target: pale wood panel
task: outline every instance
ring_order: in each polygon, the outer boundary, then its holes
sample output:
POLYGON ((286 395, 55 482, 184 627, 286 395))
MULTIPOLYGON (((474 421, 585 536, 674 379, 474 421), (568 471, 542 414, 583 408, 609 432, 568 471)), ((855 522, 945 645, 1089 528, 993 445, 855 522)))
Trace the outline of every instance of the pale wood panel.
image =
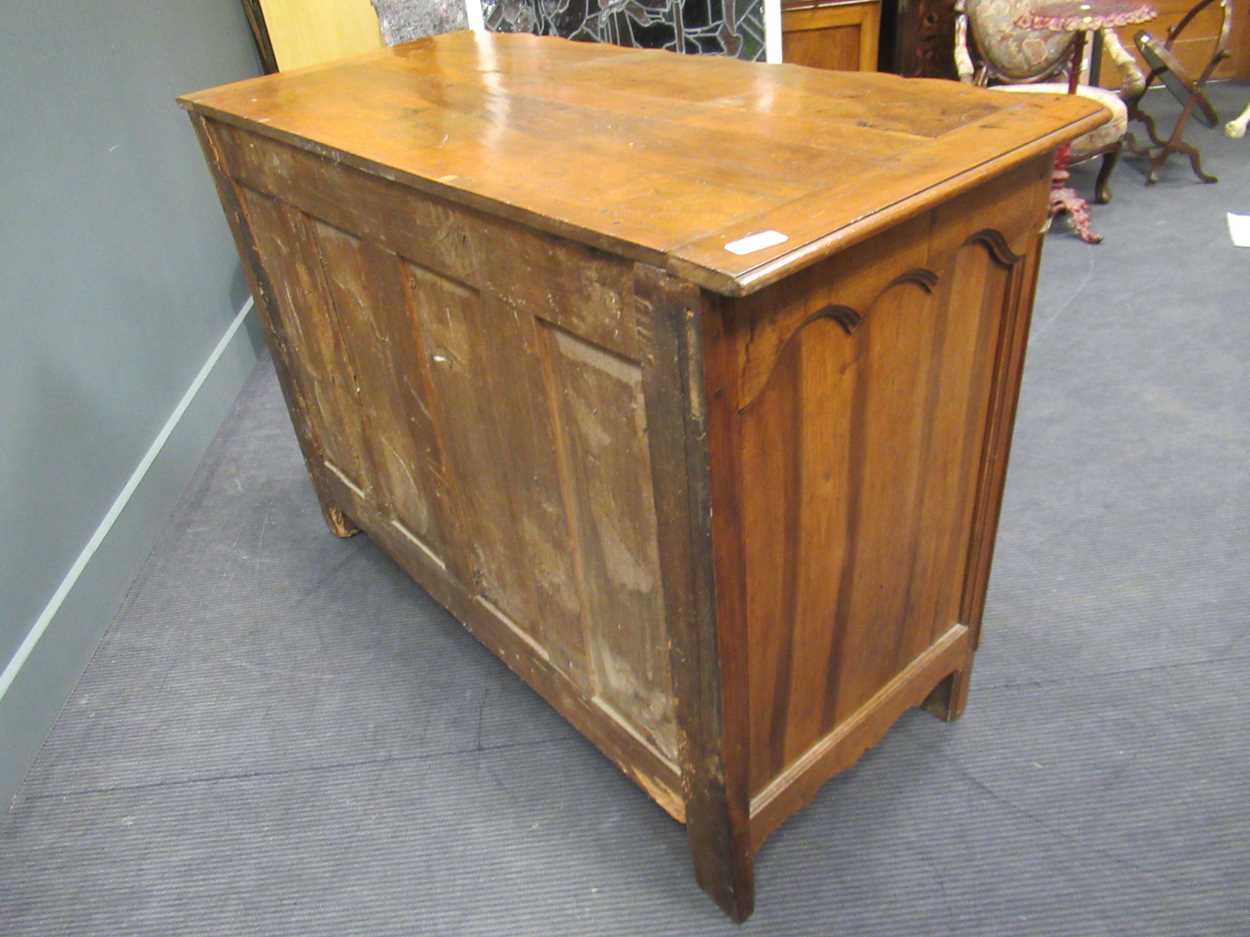
POLYGON ((644 480, 651 478, 640 367, 555 326, 541 328, 552 402, 561 436, 562 461, 584 584, 596 697, 615 718, 622 718, 668 758, 677 756, 668 645, 657 553, 657 524, 652 489, 644 480))
MULTIPOLYGON (((501 560, 514 564, 516 577, 530 583, 532 603, 521 626, 539 640, 555 666, 573 676, 585 692, 590 692, 583 624, 584 597, 580 590, 571 520, 568 515, 557 452, 557 430, 546 397, 537 324, 531 314, 512 305, 491 290, 482 291, 482 314, 474 327, 480 369, 470 377, 477 383, 479 404, 493 411, 500 447, 495 457, 508 513, 486 522, 510 526, 515 552, 501 560)), ((462 487, 471 489, 482 466, 466 466, 458 478, 462 487)), ((448 433, 474 434, 480 431, 469 423, 448 424, 448 433)))
MULTIPOLYGON (((673 813, 677 748, 669 648, 657 556, 658 524, 649 480, 651 473, 640 363, 533 316, 535 308, 621 348, 636 349, 631 281, 622 281, 618 265, 575 244, 547 243, 544 256, 521 235, 519 261, 529 268, 568 265, 578 271, 563 288, 519 288, 506 299, 415 264, 383 247, 260 192, 239 185, 266 273, 277 285, 276 307, 289 340, 307 417, 321 438, 335 498, 424 583, 446 580, 437 593, 468 596, 489 640, 523 652, 548 693, 573 694, 611 728, 593 732, 612 750, 641 745, 625 768, 673 813)), ((469 238, 439 256, 479 283, 497 282, 481 271, 469 238)), ((343 185, 351 169, 318 174, 328 191, 343 185)), ((372 217, 369 230, 399 243, 388 223, 372 217)))
POLYGON ((378 486, 377 497, 399 531, 440 567, 445 566, 440 502, 446 498, 442 461, 431 422, 427 389, 423 386, 422 339, 408 315, 402 270, 395 255, 322 222, 314 222, 318 248, 339 329, 355 363, 360 390, 356 400, 368 430, 365 437, 378 486))
POLYGON ((275 292, 274 304, 290 349, 295 381, 302 389, 310 421, 323 449, 327 468, 350 486, 367 496, 371 488, 372 472, 367 463, 364 429, 356 402, 356 386, 350 358, 336 326, 322 277, 311 221, 299 211, 264 195, 240 186, 240 201, 256 240, 259 259, 275 292))
POLYGON ((376 15, 370 0, 259 0, 279 69, 284 71, 323 63, 347 56, 380 48, 383 44, 376 15))
MULTIPOLYGON (((399 425, 387 411, 397 406, 419 415, 412 431, 446 526, 460 525, 460 532, 434 535, 437 510, 408 490, 405 527, 509 625, 530 640, 590 698, 596 696, 667 758, 675 754, 672 708, 658 597, 643 600, 614 580, 613 562, 634 553, 641 578, 655 587, 655 508, 626 491, 647 469, 644 426, 610 424, 625 413, 640 416, 640 375, 631 268, 615 258, 444 203, 273 141, 255 139, 233 128, 218 125, 210 131, 232 173, 321 217, 322 255, 337 302, 358 320, 351 343, 371 346, 361 353, 362 409, 377 426, 399 425), (604 397, 603 426, 626 433, 603 458, 611 479, 587 475, 558 453, 583 452, 597 437, 564 410, 562 379, 604 397), (558 332, 562 344, 617 370, 587 377, 562 356, 546 355, 547 342, 558 332), (628 510, 587 508, 592 491, 612 489, 630 500, 628 510), (406 295, 402 312, 384 260, 393 251, 408 261, 401 277, 406 295), (383 355, 394 357, 393 372, 413 387, 386 388, 383 355), (623 369, 630 374, 624 397, 606 377, 623 369), (606 647, 591 666, 588 643, 603 639, 606 647), (592 546, 588 561, 573 547, 582 534, 592 546), (361 281, 371 263, 377 267, 375 283, 361 281), (418 386, 423 373, 431 385, 427 401, 418 386), (443 551, 435 544, 451 536, 443 551)), ((391 441, 369 434, 380 471, 392 475, 381 494, 398 516, 405 472, 413 453, 394 457, 391 441)))
POLYGON ((521 566, 524 547, 513 512, 506 462, 509 458, 505 430, 488 378, 494 360, 482 341, 491 334, 485 326, 480 297, 475 290, 410 264, 407 271, 412 310, 427 341, 432 386, 444 433, 448 474, 458 479, 455 496, 463 541, 458 544, 465 583, 494 615, 526 639, 545 657, 532 579, 521 566))

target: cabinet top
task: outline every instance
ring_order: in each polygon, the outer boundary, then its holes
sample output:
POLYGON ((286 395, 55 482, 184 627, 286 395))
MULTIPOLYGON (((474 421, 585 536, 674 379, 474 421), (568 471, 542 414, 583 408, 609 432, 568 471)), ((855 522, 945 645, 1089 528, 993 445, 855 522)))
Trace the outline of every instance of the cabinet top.
POLYGON ((1107 118, 1100 105, 1075 96, 997 94, 952 82, 751 63, 723 57, 681 55, 527 35, 460 32, 433 37, 328 64, 242 81, 178 98, 182 106, 448 199, 652 264, 725 295, 745 295, 1097 126, 1107 118))

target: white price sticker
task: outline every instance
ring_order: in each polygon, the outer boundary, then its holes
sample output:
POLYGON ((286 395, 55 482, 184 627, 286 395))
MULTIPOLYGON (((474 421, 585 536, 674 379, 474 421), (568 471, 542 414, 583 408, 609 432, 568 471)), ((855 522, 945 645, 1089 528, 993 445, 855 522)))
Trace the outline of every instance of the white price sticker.
POLYGON ((781 244, 789 240, 789 236, 777 231, 769 229, 764 231, 757 232, 726 244, 725 248, 728 252, 741 256, 781 244))

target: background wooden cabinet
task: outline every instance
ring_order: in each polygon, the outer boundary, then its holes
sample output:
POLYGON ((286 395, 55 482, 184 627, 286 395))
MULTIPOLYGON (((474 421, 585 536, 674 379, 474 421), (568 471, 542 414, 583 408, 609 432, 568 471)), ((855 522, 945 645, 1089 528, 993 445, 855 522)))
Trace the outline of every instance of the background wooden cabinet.
MULTIPOLYGON (((1213 4, 1201 13, 1191 22, 1174 47, 1174 52, 1191 74, 1197 76, 1210 60, 1221 27, 1221 11, 1213 4)), ((1214 79, 1244 79, 1250 77, 1250 5, 1234 0, 1231 26, 1230 55, 1214 72, 1214 79)), ((1196 0, 1152 0, 1159 17, 1144 24, 1125 27, 1117 30, 1123 45, 1134 57, 1145 74, 1150 68, 1137 52, 1133 38, 1139 30, 1148 32, 1162 43, 1168 31, 1193 7, 1196 0)), ((1114 90, 1120 86, 1121 76, 1110 56, 1104 51, 1102 59, 1099 85, 1114 90)))
POLYGON ((881 70, 909 77, 923 77, 956 78, 953 55, 955 11, 955 0, 883 0, 881 25, 880 66, 881 70))
POLYGON ((852 0, 848 2, 814 3, 809 0, 795 0, 783 4, 783 58, 785 62, 832 70, 875 71, 877 67, 881 0, 852 0))

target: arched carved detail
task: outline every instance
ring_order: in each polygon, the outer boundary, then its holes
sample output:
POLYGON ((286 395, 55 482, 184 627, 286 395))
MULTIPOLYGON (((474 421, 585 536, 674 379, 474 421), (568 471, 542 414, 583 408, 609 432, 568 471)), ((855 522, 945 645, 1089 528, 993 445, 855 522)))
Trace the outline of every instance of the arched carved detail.
POLYGON ((883 293, 896 286, 908 283, 919 286, 927 293, 932 293, 939 280, 939 275, 930 270, 921 268, 913 268, 898 276, 888 284, 883 293))
POLYGON ((836 322, 849 336, 862 321, 862 316, 853 309, 847 306, 830 304, 814 313, 805 320, 786 341, 778 351, 779 355, 784 352, 785 348, 794 337, 808 325, 819 319, 826 318, 836 322))
POLYGON ((979 243, 985 246, 995 260, 1003 266, 1012 266, 1024 258, 1014 251, 1000 232, 994 229, 985 228, 980 230, 973 234, 964 242, 964 246, 974 243, 979 243))
MULTIPOLYGON (((822 320, 828 320, 838 325, 849 336, 864 321, 865 315, 848 306, 840 304, 829 304, 812 313, 804 319, 778 343, 772 351, 766 372, 752 380, 752 369, 748 360, 744 380, 744 400, 740 403, 739 412, 745 412, 768 384, 778 363, 790 344, 811 325, 822 320)), ((912 285, 918 287, 928 294, 932 294, 939 280, 938 273, 922 268, 913 268, 892 279, 866 306, 869 311, 876 307, 883 296, 896 287, 904 285, 912 285)))

